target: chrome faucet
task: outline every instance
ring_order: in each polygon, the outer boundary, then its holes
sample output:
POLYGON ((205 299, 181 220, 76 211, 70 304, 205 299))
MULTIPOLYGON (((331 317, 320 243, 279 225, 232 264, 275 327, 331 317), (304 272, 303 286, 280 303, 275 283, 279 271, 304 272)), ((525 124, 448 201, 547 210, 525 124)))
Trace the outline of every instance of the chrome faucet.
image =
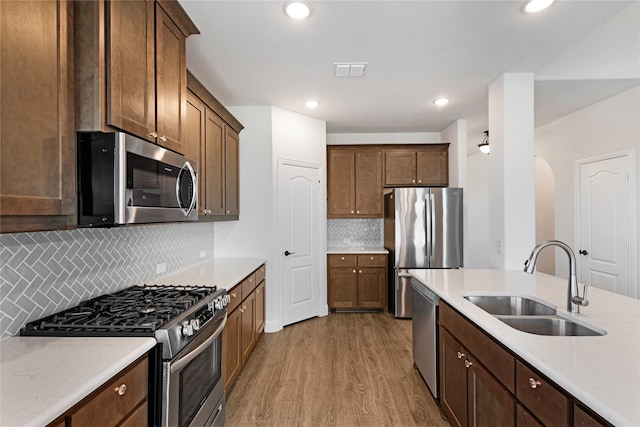
POLYGON ((579 306, 587 306, 589 302, 586 297, 587 293, 587 286, 584 285, 583 297, 579 296, 576 272, 576 261, 574 253, 568 245, 560 241, 554 240, 550 240, 537 245, 532 251, 530 256, 525 262, 524 270, 526 273, 533 274, 536 264, 538 256, 542 249, 548 246, 555 246, 559 247, 565 251, 569 258, 569 266, 570 274, 567 293, 567 310, 574 314, 579 314, 579 306))

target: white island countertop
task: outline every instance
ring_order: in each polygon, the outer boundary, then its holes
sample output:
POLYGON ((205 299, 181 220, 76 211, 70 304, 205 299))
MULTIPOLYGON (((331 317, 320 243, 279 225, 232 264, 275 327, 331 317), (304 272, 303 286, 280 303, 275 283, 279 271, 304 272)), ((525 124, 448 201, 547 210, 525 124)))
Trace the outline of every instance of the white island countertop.
POLYGON ((61 337, 10 337, 0 341, 0 426, 5 427, 39 427, 47 425, 143 355, 157 344, 154 338, 124 338, 102 337, 89 338, 61 337))
POLYGON ((567 312, 567 280, 537 272, 531 275, 518 271, 458 269, 460 270, 409 270, 413 276, 486 332, 551 379, 592 410, 616 426, 640 426, 640 300, 590 287, 587 296, 590 302, 588 306, 580 308, 582 314, 574 316, 567 312), (603 329, 607 332, 604 336, 570 337, 543 336, 526 333, 512 328, 465 299, 464 294, 477 294, 504 293, 512 295, 533 297, 555 305, 559 315, 603 329))

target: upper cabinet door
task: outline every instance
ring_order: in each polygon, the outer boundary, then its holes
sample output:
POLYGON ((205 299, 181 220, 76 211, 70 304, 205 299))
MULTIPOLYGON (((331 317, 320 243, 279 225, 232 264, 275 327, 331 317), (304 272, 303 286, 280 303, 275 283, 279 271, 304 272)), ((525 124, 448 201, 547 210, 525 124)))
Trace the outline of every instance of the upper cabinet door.
POLYGON ((382 150, 378 151, 364 151, 356 153, 355 162, 355 173, 356 179, 355 200, 356 212, 357 216, 383 217, 382 176, 382 150))
POLYGON ((410 186, 416 184, 416 151, 388 150, 385 153, 385 186, 396 186, 405 185, 410 186))
POLYGON ((337 149, 329 148, 327 165, 328 171, 328 217, 344 217, 355 216, 355 153, 351 151, 342 151, 337 149))
POLYGON ((156 120, 157 132, 157 143, 178 152, 182 152, 185 134, 186 99, 187 89, 186 64, 186 37, 174 22, 160 6, 156 4, 156 100, 157 116, 156 120))
POLYGON ((233 216, 239 215, 239 137, 237 132, 226 125, 225 146, 225 214, 233 216))
POLYGON ((0 5, 0 77, 1 81, 0 102, 0 227, 2 232, 31 231, 70 228, 75 224, 75 144, 73 89, 73 40, 71 4, 65 0, 36 2, 1 0, 0 5))
POLYGON ((109 41, 106 45, 108 76, 106 80, 108 97, 107 106, 107 124, 154 142, 156 138, 155 56, 154 1, 135 0, 137 1, 110 1, 108 10, 109 16, 107 32, 109 41))
POLYGON ((448 186, 448 150, 439 150, 417 151, 417 184, 427 186, 448 186))

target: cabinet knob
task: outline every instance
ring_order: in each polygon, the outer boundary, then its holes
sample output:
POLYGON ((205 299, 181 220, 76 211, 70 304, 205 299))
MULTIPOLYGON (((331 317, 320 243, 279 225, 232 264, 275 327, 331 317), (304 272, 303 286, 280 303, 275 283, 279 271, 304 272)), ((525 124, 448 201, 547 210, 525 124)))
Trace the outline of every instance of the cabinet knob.
POLYGON ((529 384, 532 389, 536 389, 539 385, 541 385, 540 381, 536 380, 535 379, 530 377, 529 380, 529 384))
POLYGON ((361 212, 357 211, 355 212, 358 214, 361 212))
POLYGON ((167 138, 164 134, 162 137, 159 138, 164 142, 168 141, 167 140, 167 138))
POLYGON ((421 183, 421 180, 418 180, 418 183, 421 183))
POLYGON ((413 179, 412 182, 413 183, 415 184, 415 179, 413 179))
POLYGON ((360 270, 359 269, 359 273, 362 273, 364 271, 360 270))
POLYGON ((341 259, 343 262, 345 258, 343 257, 345 256, 341 257, 341 259))
POLYGON ((468 368, 473 365, 473 363, 467 360, 465 360, 465 367, 468 368))
POLYGON ((237 297, 236 292, 232 292, 231 294, 233 298, 236 298, 237 297))
POLYGON ((374 260, 374 259, 373 255, 371 258, 370 256, 370 260, 374 260))
POLYGON ((247 308, 247 306, 246 305, 242 305, 242 307, 245 311, 247 308))
POLYGON ((352 214, 355 212, 353 210, 349 212, 352 214))
POLYGON ((150 133, 149 136, 154 137, 152 138, 157 138, 158 135, 156 131, 154 131, 150 133))
POLYGON ((127 390, 127 386, 124 383, 119 386, 114 388, 114 392, 121 396, 125 394, 127 390))
POLYGON ((230 210, 227 210, 226 213, 229 214, 230 214, 230 210))
POLYGON ((458 351, 457 354, 457 358, 459 359, 463 359, 461 358, 465 357, 465 354, 458 351))
POLYGON ((356 272, 356 270, 353 270, 354 275, 356 272))

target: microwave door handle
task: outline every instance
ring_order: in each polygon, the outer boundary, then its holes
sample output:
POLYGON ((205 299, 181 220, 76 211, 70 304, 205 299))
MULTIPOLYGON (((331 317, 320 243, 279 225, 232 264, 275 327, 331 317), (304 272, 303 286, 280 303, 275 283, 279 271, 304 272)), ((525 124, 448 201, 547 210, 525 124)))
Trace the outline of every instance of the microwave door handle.
MULTIPOLYGON (((185 216, 189 216, 189 215, 193 210, 195 206, 197 199, 197 178, 195 173, 192 167, 188 161, 187 161, 181 169, 182 171, 186 168, 190 175, 194 186, 194 193, 189 206, 187 209, 183 209, 185 216)), ((176 199, 179 207, 181 206, 180 193, 180 185, 181 179, 176 180, 176 199)))
POLYGON ((192 351, 188 353, 183 357, 175 362, 171 363, 170 371, 173 373, 180 370, 188 364, 208 348, 211 344, 222 332, 226 324, 227 320, 227 314, 225 314, 223 321, 213 334, 205 341, 192 351))

